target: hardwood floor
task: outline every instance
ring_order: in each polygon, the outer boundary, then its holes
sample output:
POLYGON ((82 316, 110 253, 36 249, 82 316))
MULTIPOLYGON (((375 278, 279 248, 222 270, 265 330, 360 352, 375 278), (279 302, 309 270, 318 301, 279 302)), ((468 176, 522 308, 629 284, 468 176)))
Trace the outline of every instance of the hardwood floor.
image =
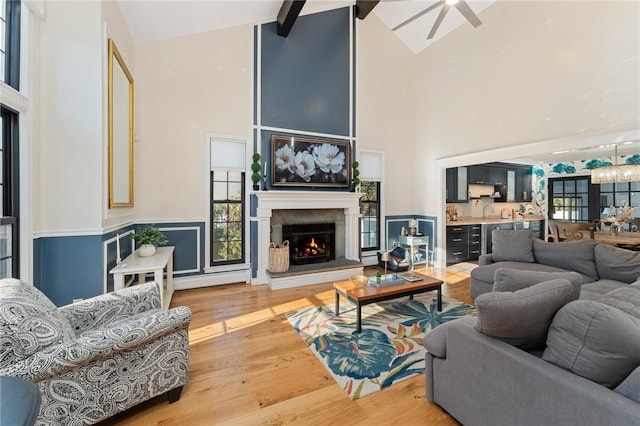
MULTIPOLYGON (((103 425, 264 425, 302 424, 307 425, 384 425, 388 424, 411 425, 455 425, 459 424, 436 405, 427 402, 424 389, 424 376, 420 375, 355 401, 349 399, 289 324, 284 313, 313 305, 333 303, 332 282, 293 289, 271 291, 267 285, 257 286, 237 284, 181 291, 174 293, 171 306, 185 305, 191 308, 193 315, 190 330, 190 374, 179 401, 169 405, 164 395, 142 404, 103 423, 103 425)), ((417 270, 444 280, 443 294, 470 304, 467 275, 430 268, 417 270)), ((378 268, 368 267, 364 273, 372 276, 378 268)))

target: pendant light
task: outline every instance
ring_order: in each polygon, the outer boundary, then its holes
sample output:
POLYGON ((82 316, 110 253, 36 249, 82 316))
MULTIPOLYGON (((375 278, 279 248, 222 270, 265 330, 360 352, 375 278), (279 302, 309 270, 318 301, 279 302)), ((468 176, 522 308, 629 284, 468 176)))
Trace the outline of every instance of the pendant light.
POLYGON ((614 165, 596 168, 591 170, 591 182, 594 184, 623 182, 640 181, 640 165, 632 164, 617 165, 618 160, 617 145, 614 145, 615 154, 614 159, 614 165))

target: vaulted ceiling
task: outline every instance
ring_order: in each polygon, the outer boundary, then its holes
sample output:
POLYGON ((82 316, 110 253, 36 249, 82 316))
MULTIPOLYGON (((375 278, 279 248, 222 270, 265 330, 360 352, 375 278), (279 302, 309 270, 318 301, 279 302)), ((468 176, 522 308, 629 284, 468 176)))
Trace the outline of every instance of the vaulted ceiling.
MULTIPOLYGON (((276 21, 284 0, 211 0, 189 1, 161 1, 117 0, 132 37, 136 43, 143 43, 208 31, 226 27, 276 21)), ((460 13, 452 8, 443 20, 434 38, 427 41, 427 36, 437 18, 440 7, 435 8, 394 33, 416 54, 461 25, 470 25, 460 13)), ((425 9, 440 2, 433 0, 382 0, 370 11, 391 29, 425 9)), ((307 0, 301 11, 302 15, 355 4, 355 0, 307 0)), ((484 1, 466 0, 472 10, 477 14, 496 1, 484 1)))

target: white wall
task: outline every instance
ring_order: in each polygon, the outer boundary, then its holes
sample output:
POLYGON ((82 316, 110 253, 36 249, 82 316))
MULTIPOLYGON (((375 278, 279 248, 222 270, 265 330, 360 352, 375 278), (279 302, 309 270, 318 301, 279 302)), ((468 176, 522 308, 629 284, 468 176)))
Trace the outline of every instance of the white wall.
MULTIPOLYGON (((109 209, 109 184, 108 117, 108 40, 112 38, 134 81, 134 133, 137 129, 137 123, 136 104, 137 100, 136 91, 135 52, 135 45, 116 1, 102 1, 102 19, 104 23, 103 58, 103 148, 102 161, 103 179, 101 205, 103 216, 102 225, 106 228, 125 224, 134 220, 136 200, 135 183, 134 178, 134 208, 117 208, 109 209)), ((134 162, 136 153, 134 149, 134 162)))
POLYGON ((415 209, 412 193, 414 179, 415 101, 415 55, 373 13, 364 20, 356 20, 357 48, 356 76, 357 86, 356 132, 359 149, 368 149, 385 151, 385 169, 384 186, 385 214, 412 214, 415 209))
POLYGON ((420 155, 416 155, 416 182, 429 181, 434 191, 424 192, 416 185, 417 210, 442 214, 444 203, 444 173, 436 164, 436 159, 559 138, 601 132, 639 125, 640 109, 640 36, 640 3, 635 2, 497 2, 479 14, 483 24, 476 29, 465 24, 418 55, 417 73, 416 146, 420 155))
POLYGON ((44 19, 38 23, 36 50, 40 67, 36 70, 33 99, 39 121, 35 126, 34 139, 34 164, 40 168, 34 174, 34 185, 38 188, 34 196, 34 209, 39 211, 34 216, 34 232, 51 233, 69 231, 90 233, 101 227, 102 185, 102 137, 103 133, 102 52, 101 7, 99 2, 54 2, 46 2, 46 14, 44 19))
POLYGON ((207 196, 208 181, 205 172, 207 164, 205 138, 207 133, 241 136, 251 142, 252 66, 252 34, 250 26, 242 26, 141 45, 136 49, 137 135, 140 139, 136 144, 136 215, 137 220, 170 219, 208 220, 207 196))

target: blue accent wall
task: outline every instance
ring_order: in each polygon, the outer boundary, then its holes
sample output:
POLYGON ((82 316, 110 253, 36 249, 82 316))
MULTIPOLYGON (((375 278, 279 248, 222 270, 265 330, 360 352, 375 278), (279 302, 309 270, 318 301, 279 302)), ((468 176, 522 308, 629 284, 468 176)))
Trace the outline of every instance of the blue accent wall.
POLYGON ((55 237, 39 238, 34 240, 34 285, 42 291, 52 302, 58 306, 69 304, 76 298, 89 298, 103 293, 102 236, 69 236, 67 237, 55 237))
POLYGON ((277 22, 272 22, 261 27, 261 125, 272 127, 338 135, 349 136, 349 84, 350 80, 349 63, 350 46, 349 27, 350 12, 348 7, 299 17, 288 37, 277 36, 277 22))

